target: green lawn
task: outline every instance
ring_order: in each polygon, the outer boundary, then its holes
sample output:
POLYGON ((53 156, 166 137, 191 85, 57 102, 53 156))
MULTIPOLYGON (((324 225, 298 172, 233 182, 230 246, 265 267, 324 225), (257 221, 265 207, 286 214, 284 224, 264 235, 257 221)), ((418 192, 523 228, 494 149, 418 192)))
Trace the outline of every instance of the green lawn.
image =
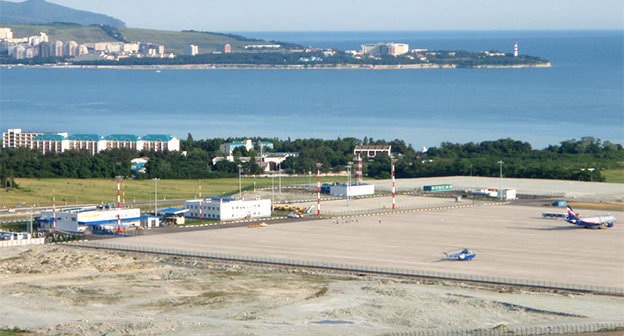
MULTIPOLYGON (((18 178, 19 189, 7 190, 0 190, 0 207, 16 207, 19 203, 23 202, 22 206, 39 206, 52 204, 53 195, 56 195, 56 203, 60 205, 69 204, 98 203, 117 203, 117 184, 115 179, 82 179, 60 178, 43 179, 25 178, 18 178)), ((158 195, 159 203, 164 199, 186 199, 198 196, 199 180, 163 180, 158 181, 158 195)), ((140 201, 150 201, 154 199, 154 187, 155 183, 151 180, 123 180, 122 187, 127 202, 140 201)), ((201 181, 202 191, 202 196, 217 196, 230 195, 238 192, 238 178, 221 178, 219 179, 205 179, 201 181)), ((241 185, 244 190, 252 190, 255 184, 257 188, 271 187, 271 177, 247 178, 243 176, 241 185)), ((316 183, 314 177, 282 177, 282 186, 297 184, 316 183)), ((322 177, 323 182, 345 181, 346 177, 322 177)), ((278 179, 274 180, 277 188, 278 179)))
POLYGON ((605 170, 601 172, 606 179, 606 182, 615 183, 624 183, 624 169, 616 169, 612 170, 605 170))

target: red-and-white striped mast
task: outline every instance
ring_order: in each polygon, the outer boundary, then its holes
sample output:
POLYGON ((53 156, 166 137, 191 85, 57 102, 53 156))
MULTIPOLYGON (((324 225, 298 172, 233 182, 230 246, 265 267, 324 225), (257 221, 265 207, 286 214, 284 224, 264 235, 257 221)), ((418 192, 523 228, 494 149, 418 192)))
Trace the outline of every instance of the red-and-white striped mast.
POLYGON ((121 233, 121 228, 120 209, 120 203, 121 205, 120 198, 120 187, 121 177, 117 175, 117 217, 118 229, 118 233, 121 233))
POLYGON ((320 175, 320 168, 322 164, 320 163, 316 163, 317 171, 317 216, 320 217, 321 205, 320 188, 321 190, 320 175))
POLYGON ((395 166, 396 160, 393 158, 391 158, 391 166, 392 186, 392 210, 396 210, 396 185, 395 170, 395 166))
POLYGON ((53 232, 56 233, 56 215, 55 198, 55 190, 53 190, 53 232))
POLYGON ((518 44, 516 41, 514 44, 514 57, 518 57, 518 44))

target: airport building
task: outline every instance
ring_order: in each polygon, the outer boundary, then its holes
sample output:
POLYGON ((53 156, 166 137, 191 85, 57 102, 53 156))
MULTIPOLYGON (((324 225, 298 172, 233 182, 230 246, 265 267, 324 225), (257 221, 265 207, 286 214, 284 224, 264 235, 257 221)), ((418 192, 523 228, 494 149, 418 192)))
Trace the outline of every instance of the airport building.
POLYGON ((89 231, 115 231, 118 227, 118 215, 121 223, 121 228, 125 229, 131 226, 137 227, 141 225, 141 214, 139 208, 90 207, 82 208, 65 209, 54 211, 48 210, 42 211, 39 219, 42 229, 53 230, 55 224, 57 231, 75 233, 89 231), (56 224, 53 221, 56 214, 56 224))
POLYGON ((375 191, 374 185, 370 184, 350 184, 352 185, 344 184, 338 184, 329 186, 329 191, 330 195, 334 196, 343 197, 349 197, 369 195, 374 195, 375 191))
POLYGON ((233 197, 207 197, 202 199, 187 200, 184 207, 189 210, 186 214, 187 217, 196 218, 218 220, 231 220, 247 218, 271 217, 271 200, 265 199, 252 199, 233 197))

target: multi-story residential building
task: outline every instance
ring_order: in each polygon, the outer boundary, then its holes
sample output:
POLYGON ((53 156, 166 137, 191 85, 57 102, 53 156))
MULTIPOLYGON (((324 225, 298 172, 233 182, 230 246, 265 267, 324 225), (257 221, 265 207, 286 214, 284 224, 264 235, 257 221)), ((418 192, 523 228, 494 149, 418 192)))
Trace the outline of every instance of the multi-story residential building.
POLYGON ((51 44, 51 56, 56 57, 62 57, 63 55, 63 42, 57 40, 51 44))
POLYGON ((13 38, 13 34, 11 29, 9 28, 0 28, 0 39, 11 39, 13 38))
POLYGON ((8 131, 3 133, 2 148, 9 148, 24 147, 31 148, 32 140, 37 136, 45 134, 54 134, 58 135, 67 136, 67 133, 43 132, 25 132, 20 129, 8 129, 8 131))
POLYGON ((64 55, 72 57, 78 55, 78 48, 79 46, 77 42, 73 41, 69 41, 64 44, 64 55))
POLYGON ((229 44, 225 44, 224 47, 224 53, 230 53, 232 52, 231 45, 229 44))
POLYGON ((25 147, 33 149, 39 150, 45 153, 50 152, 63 152, 67 150, 84 150, 89 151, 92 155, 105 150, 119 148, 125 148, 148 151, 180 151, 180 140, 170 135, 150 134, 141 137, 130 134, 115 134, 104 137, 94 134, 75 134, 69 135, 65 132, 61 133, 24 132, 20 129, 9 129, 8 132, 3 133, 3 148, 25 147))
POLYGON ((184 56, 185 55, 190 56, 194 56, 198 54, 199 52, 198 46, 190 44, 191 45, 185 45, 183 49, 184 56))
POLYGON ((361 54, 373 56, 378 56, 387 55, 396 56, 405 54, 409 52, 409 45, 401 43, 380 43, 376 44, 363 44, 361 47, 361 54))

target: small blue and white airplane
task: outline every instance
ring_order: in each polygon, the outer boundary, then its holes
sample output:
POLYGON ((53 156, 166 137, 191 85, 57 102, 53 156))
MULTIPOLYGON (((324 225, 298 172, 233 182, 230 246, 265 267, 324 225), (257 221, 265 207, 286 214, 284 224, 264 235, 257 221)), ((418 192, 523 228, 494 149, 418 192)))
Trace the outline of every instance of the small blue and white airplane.
POLYGON ((566 221, 570 223, 588 228, 596 229, 603 228, 609 228, 614 226, 614 222, 616 221, 616 217, 608 214, 589 217, 581 218, 579 214, 575 213, 571 207, 567 205, 567 216, 566 221))
POLYGON ((445 252, 444 254, 447 259, 452 260, 456 260, 465 261, 473 259, 476 255, 474 252, 467 249, 462 249, 461 251, 449 252, 445 252))

